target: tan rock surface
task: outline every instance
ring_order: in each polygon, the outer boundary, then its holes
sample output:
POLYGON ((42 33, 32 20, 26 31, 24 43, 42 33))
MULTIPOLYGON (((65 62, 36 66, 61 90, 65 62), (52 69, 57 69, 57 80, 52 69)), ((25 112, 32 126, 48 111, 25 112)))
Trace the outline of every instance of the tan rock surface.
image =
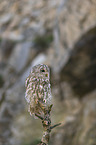
POLYGON ((40 120, 32 118, 27 112, 27 107, 24 96, 25 89, 24 85, 25 79, 28 75, 33 64, 39 63, 44 63, 50 66, 51 70, 51 79, 53 100, 52 119, 52 124, 60 122, 63 124, 59 127, 54 129, 51 135, 50 145, 91 145, 96 144, 96 79, 96 0, 38 0, 22 0, 18 1, 12 0, 8 1, 4 0, 0 0, 0 145, 36 145, 40 139, 42 135, 42 128, 40 120), (19 46, 19 49, 23 51, 18 51, 17 46, 19 46), (26 50, 26 54, 24 53, 26 48, 29 50, 26 50), (8 62, 12 59, 11 63, 8 62))

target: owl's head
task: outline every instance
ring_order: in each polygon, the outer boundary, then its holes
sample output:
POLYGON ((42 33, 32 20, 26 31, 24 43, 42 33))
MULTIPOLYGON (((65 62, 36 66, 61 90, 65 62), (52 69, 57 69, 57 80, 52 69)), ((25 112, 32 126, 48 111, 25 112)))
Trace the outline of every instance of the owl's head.
POLYGON ((48 75, 50 75, 50 71, 48 66, 43 64, 39 64, 37 65, 33 67, 32 66, 31 72, 34 76, 35 74, 35 77, 39 78, 43 78, 45 80, 49 80, 50 76, 48 75))

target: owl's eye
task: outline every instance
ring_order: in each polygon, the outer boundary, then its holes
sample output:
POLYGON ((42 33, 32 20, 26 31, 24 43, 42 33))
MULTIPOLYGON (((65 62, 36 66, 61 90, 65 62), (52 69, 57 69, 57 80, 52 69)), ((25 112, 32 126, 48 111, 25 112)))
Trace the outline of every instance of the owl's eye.
POLYGON ((43 70, 42 68, 41 72, 45 72, 44 68, 43 70))

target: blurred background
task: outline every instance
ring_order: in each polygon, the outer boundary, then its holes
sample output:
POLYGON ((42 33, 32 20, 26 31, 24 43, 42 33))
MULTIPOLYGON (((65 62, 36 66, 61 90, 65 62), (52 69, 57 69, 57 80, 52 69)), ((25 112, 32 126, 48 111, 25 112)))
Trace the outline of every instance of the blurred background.
POLYGON ((61 122, 62 125, 52 130, 51 134, 50 145, 96 145, 96 0, 19 0, 0 0, 0 145, 36 145, 40 140, 42 136, 42 129, 41 120, 32 118, 27 110, 28 110, 28 107, 24 97, 25 93, 25 79, 29 74, 31 67, 37 64, 41 63, 46 64, 50 67, 51 73, 52 95, 53 97, 52 102, 54 105, 51 113, 52 123, 53 124, 61 122))

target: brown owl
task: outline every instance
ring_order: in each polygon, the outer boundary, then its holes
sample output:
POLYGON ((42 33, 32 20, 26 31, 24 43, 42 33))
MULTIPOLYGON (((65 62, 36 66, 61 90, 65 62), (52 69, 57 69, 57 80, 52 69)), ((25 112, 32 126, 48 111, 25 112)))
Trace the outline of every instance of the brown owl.
POLYGON ((28 111, 30 112, 30 115, 35 114, 42 114, 43 111, 41 111, 45 108, 47 109, 49 105, 50 107, 51 101, 51 94, 50 79, 50 72, 48 66, 43 64, 39 64, 33 67, 32 68, 32 69, 30 74, 26 80, 25 84, 26 88, 26 90, 25 97, 28 103, 29 103, 29 107, 28 111))

